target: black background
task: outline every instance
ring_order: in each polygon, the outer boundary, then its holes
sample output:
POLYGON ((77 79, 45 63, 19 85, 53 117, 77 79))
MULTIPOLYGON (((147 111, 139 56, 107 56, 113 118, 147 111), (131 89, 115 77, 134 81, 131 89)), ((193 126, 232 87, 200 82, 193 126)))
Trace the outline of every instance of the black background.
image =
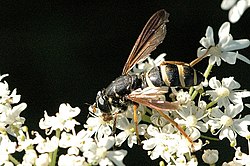
MULTIPOLYGON (((168 54, 166 59, 190 62, 196 57, 197 48, 201 46, 198 41, 204 36, 208 24, 213 27, 216 41, 218 30, 223 23, 228 20, 228 12, 220 9, 220 1, 202 0, 176 1, 172 0, 156 1, 81 1, 77 0, 71 1, 19 1, 9 0, 0 2, 0 74, 11 74, 7 79, 10 89, 17 88, 18 94, 22 95, 21 101, 28 103, 28 108, 22 113, 31 129, 37 129, 39 120, 43 117, 44 109, 50 115, 54 115, 58 110, 60 104, 65 102, 70 103, 72 107, 79 106, 82 111, 80 119, 83 123, 88 114, 88 106, 83 103, 93 104, 97 91, 105 87, 114 79, 120 75, 124 64, 135 42, 143 27, 152 14, 160 9, 165 9, 170 14, 166 37, 163 43, 152 54, 152 58, 164 52, 168 54)), ((212 74, 219 78, 233 76, 242 85, 242 89, 250 88, 249 65, 237 60, 236 65, 228 65, 224 63, 219 67, 215 67, 212 74)), ((231 25, 231 33, 235 39, 250 38, 250 11, 246 11, 240 21, 231 25)), ((151 163, 147 158, 146 152, 140 151, 140 147, 135 146, 136 151, 131 151, 130 155, 125 160, 125 164, 136 165, 147 165, 151 163)), ((207 59, 196 66, 200 71, 204 71, 207 64, 207 59)), ((250 49, 248 48, 239 52, 250 59, 250 49)), ((221 156, 224 160, 230 160, 232 157, 222 151, 221 156)), ((229 145, 226 141, 225 147, 229 145)))

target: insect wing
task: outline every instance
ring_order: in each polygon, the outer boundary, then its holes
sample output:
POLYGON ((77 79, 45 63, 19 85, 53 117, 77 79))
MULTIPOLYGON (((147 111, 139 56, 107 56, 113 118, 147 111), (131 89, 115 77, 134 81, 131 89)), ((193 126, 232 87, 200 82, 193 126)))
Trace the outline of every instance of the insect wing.
POLYGON ((179 108, 179 104, 176 102, 171 102, 165 101, 165 95, 168 91, 168 87, 163 86, 161 87, 148 87, 144 89, 137 89, 127 96, 128 99, 134 102, 144 105, 153 109, 164 111, 169 110, 176 110, 179 108))
POLYGON ((148 21, 144 27, 135 44, 126 62, 122 73, 123 75, 128 73, 134 66, 136 64, 146 59, 153 50, 155 50, 158 45, 162 42, 165 37, 166 33, 166 27, 165 23, 168 22, 169 13, 168 13, 163 9, 158 11, 148 20, 148 21))
POLYGON ((143 89, 140 88, 133 91, 132 91, 130 95, 138 95, 136 96, 141 95, 163 95, 167 93, 168 93, 169 89, 170 88, 166 86, 163 86, 159 87, 147 87, 143 89))
POLYGON ((146 98, 141 98, 133 96, 132 98, 132 96, 128 96, 128 99, 139 104, 141 104, 150 108, 153 109, 162 111, 177 110, 179 107, 178 103, 174 102, 170 102, 161 100, 157 100, 146 98))

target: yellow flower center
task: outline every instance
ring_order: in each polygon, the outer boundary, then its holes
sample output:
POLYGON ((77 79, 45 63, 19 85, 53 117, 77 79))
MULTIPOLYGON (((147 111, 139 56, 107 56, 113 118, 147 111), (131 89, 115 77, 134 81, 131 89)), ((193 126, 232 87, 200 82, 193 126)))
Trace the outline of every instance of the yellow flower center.
POLYGON ((221 120, 221 124, 226 126, 227 127, 231 126, 233 123, 233 119, 230 117, 226 115, 223 115, 220 120, 221 120))
POLYGON ((219 87, 221 88, 217 88, 216 91, 216 92, 219 97, 225 97, 229 96, 230 92, 228 88, 224 87, 219 87))
POLYGON ((208 53, 215 56, 221 56, 221 50, 218 46, 214 46, 210 48, 208 53))

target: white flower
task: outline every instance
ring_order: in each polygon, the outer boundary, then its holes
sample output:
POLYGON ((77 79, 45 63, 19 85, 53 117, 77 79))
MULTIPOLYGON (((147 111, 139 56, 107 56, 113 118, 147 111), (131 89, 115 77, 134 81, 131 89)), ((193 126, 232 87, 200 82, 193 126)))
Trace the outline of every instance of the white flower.
POLYGON ((186 107, 182 107, 182 109, 178 111, 178 114, 183 118, 181 119, 176 118, 175 120, 179 125, 183 125, 182 124, 186 127, 185 131, 190 137, 193 141, 198 139, 200 136, 200 131, 205 132, 203 133, 207 132, 208 129, 206 124, 205 123, 201 121, 206 115, 204 111, 204 110, 199 109, 193 104, 190 105, 186 107))
POLYGON ((182 89, 178 91, 177 91, 174 89, 172 89, 173 93, 176 97, 176 100, 182 105, 186 105, 191 102, 191 97, 189 93, 185 91, 182 90, 184 89, 182 89))
POLYGON ((18 132, 24 123, 25 119, 26 118, 20 117, 20 113, 25 109, 26 109, 27 105, 26 103, 22 103, 18 105, 17 105, 12 108, 8 106, 0 105, 0 122, 2 125, 3 126, 7 126, 7 128, 5 130, 10 134, 14 136, 15 136, 19 133, 18 132))
POLYGON ((59 131, 62 131, 64 126, 63 123, 64 121, 59 118, 55 116, 48 116, 48 115, 46 111, 44 111, 44 118, 42 118, 39 122, 39 126, 41 129, 45 129, 46 130, 46 134, 48 134, 48 135, 52 133, 52 131, 59 129, 61 130, 59 131))
POLYGON ((90 138, 94 133, 98 140, 99 139, 103 137, 103 136, 107 136, 111 135, 112 131, 109 125, 108 126, 108 122, 105 122, 102 117, 89 117, 86 122, 86 124, 84 124, 84 127, 87 128, 89 135, 90 138))
POLYGON ((17 91, 15 88, 10 95, 9 97, 10 98, 6 100, 9 101, 10 104, 15 104, 19 102, 21 98, 21 95, 17 95, 17 91))
POLYGON ((83 154, 87 159, 88 163, 95 165, 99 164, 100 166, 113 165, 118 165, 122 166, 124 165, 122 161, 125 156, 126 156, 127 152, 128 151, 122 150, 117 150, 111 151, 108 149, 112 148, 115 142, 115 138, 112 136, 107 136, 109 137, 104 137, 99 140, 97 140, 97 142, 89 151, 85 151, 83 154))
POLYGON ((16 142, 12 142, 7 135, 1 134, 0 135, 0 165, 10 165, 11 163, 9 161, 9 154, 11 154, 15 153, 16 146, 16 142))
MULTIPOLYGON (((241 150, 239 146, 236 150, 234 160, 232 161, 236 161, 235 162, 246 166, 250 166, 250 154, 248 154, 241 152, 241 150)), ((248 148, 250 148, 250 145, 249 147, 250 143, 248 139, 248 148)))
POLYGON ((230 9, 228 17, 230 21, 230 22, 235 23, 239 20, 245 11, 246 9, 250 7, 250 0, 223 0, 221 4, 221 8, 224 10, 228 10, 230 9))
POLYGON ((132 71, 132 73, 139 73, 147 71, 156 66, 158 66, 163 62, 165 61, 164 57, 167 55, 164 53, 163 53, 159 55, 155 60, 149 57, 147 58, 148 62, 146 61, 142 62, 144 63, 139 63, 136 68, 136 66, 135 66, 132 71))
POLYGON ((48 166, 50 162, 50 158, 48 154, 49 153, 46 153, 39 155, 37 159, 36 158, 36 162, 35 165, 38 166, 48 166))
POLYGON ((9 76, 9 74, 2 74, 4 75, 0 75, 0 81, 2 81, 2 79, 9 76))
POLYGON ((73 135, 70 133, 62 132, 61 135, 59 142, 59 147, 66 148, 73 146, 76 146, 81 143, 82 140, 77 137, 78 136, 73 135))
POLYGON ((218 161, 219 157, 219 155, 218 157, 219 153, 217 150, 213 150, 207 149, 209 150, 204 150, 204 152, 202 156, 203 161, 208 164, 214 164, 218 161))
MULTIPOLYGON (((19 102, 21 97, 21 95, 17 95, 16 93, 16 89, 13 90, 11 94, 10 93, 9 87, 7 82, 6 81, 2 82, 0 82, 0 103, 5 105, 9 105, 7 106, 11 107, 10 104, 14 104, 19 102)), ((0 75, 0 81, 2 81, 3 78, 8 76, 8 74, 3 74, 5 75, 0 75)))
POLYGON ((51 139, 51 140, 48 138, 42 142, 38 143, 37 148, 36 146, 36 150, 40 153, 52 152, 56 150, 58 148, 59 140, 56 136, 53 136, 51 139))
MULTIPOLYGON (((115 145, 117 146, 121 146, 122 143, 127 139, 128 139, 127 142, 129 147, 132 148, 133 144, 137 144, 137 137, 135 133, 135 125, 132 120, 131 124, 126 117, 121 117, 117 119, 117 128, 124 131, 119 133, 116 137, 116 141, 115 145)), ((140 135, 144 135, 146 131, 144 130, 148 127, 147 126, 146 124, 138 124, 138 134, 140 135)))
POLYGON ((175 160, 173 160, 174 165, 177 166, 196 166, 198 165, 198 161, 196 157, 195 156, 191 156, 191 157, 190 159, 186 159, 186 157, 182 155, 182 156, 177 157, 175 160))
POLYGON ((73 108, 68 104, 61 104, 59 108, 59 113, 56 114, 56 116, 48 116, 46 111, 44 111, 44 118, 41 119, 39 123, 39 127, 46 130, 46 134, 51 134, 51 132, 58 129, 61 131, 64 129, 64 130, 70 132, 68 131, 73 130, 73 132, 75 132, 74 129, 75 125, 79 125, 80 123, 76 121, 76 120, 72 118, 76 116, 80 113, 80 109, 77 107, 73 108))
POLYGON ((210 115, 211 117, 209 118, 211 118, 207 123, 210 125, 212 134, 216 135, 220 131, 219 138, 221 140, 226 137, 227 138, 228 138, 231 143, 231 146, 235 146, 236 144, 236 139, 237 133, 240 135, 244 137, 246 137, 250 135, 247 127, 250 123, 250 116, 247 116, 241 119, 234 119, 242 110, 243 105, 232 105, 232 104, 225 108, 224 112, 217 108, 213 108, 210 115), (215 129, 218 129, 218 132, 215 132, 215 129))
POLYGON ((87 164, 84 157, 72 155, 66 154, 67 155, 62 155, 59 157, 58 166, 70 166, 68 165, 76 166, 80 166, 87 165, 85 166, 89 165, 87 164))
POLYGON ((235 64, 237 58, 249 64, 250 64, 250 60, 245 57, 237 52, 231 52, 248 47, 250 44, 249 40, 247 39, 233 40, 233 36, 229 33, 230 29, 230 24, 229 22, 225 22, 220 28, 218 33, 219 37, 219 42, 216 46, 215 44, 213 34, 213 30, 209 25, 206 31, 205 37, 203 37, 200 41, 200 42, 205 48, 206 49, 199 48, 198 51, 198 56, 199 56, 203 55, 208 49, 208 55, 210 55, 209 62, 209 64, 213 65, 216 63, 219 67, 221 63, 221 59, 226 62, 230 64, 235 64))
POLYGON ((149 134, 150 138, 146 140, 142 141, 144 151, 145 150, 151 150, 147 153, 149 154, 151 159, 154 160, 160 157, 164 159, 167 163, 172 162, 170 161, 174 159, 174 156, 182 156, 183 154, 190 153, 188 145, 185 138, 181 138, 183 137, 179 134, 175 132, 177 131, 172 127, 171 126, 173 125, 166 125, 160 132, 158 128, 157 128, 151 125, 147 128, 147 133, 149 134))
POLYGON ((25 151, 25 155, 23 156, 23 160, 22 164, 25 165, 29 164, 34 165, 36 160, 38 157, 36 151, 33 149, 28 149, 26 150, 25 151))
MULTIPOLYGON (((81 130, 81 131, 76 134, 78 135, 69 134, 71 133, 62 132, 61 137, 59 141, 59 147, 63 148, 76 148, 76 147, 83 152, 83 151, 87 151, 93 146, 94 142, 93 138, 88 137, 89 135, 87 131, 83 130, 81 130)), ((71 151, 73 149, 69 150, 71 151)))
POLYGON ((66 104, 64 103, 60 105, 59 108, 59 114, 62 119, 67 120, 75 117, 80 113, 80 109, 78 107, 72 108, 67 102, 66 104))
POLYGON ((26 135, 23 134, 21 135, 20 135, 17 137, 18 141, 18 146, 16 150, 20 152, 24 150, 28 150, 28 147, 34 144, 34 140, 31 139, 24 136, 26 135))
POLYGON ((0 151, 0 153, 1 155, 6 154, 11 154, 15 152, 16 148, 16 142, 12 142, 7 135, 1 134, 0 137, 0 148, 1 146, 0 151))
POLYGON ((209 85, 213 90, 207 90, 206 93, 210 95, 211 95, 212 98, 211 101, 218 100, 218 107, 227 106, 231 103, 235 104, 239 104, 243 105, 242 98, 250 96, 250 92, 248 91, 243 91, 235 90, 240 88, 240 84, 236 81, 235 81, 233 77, 225 78, 222 79, 221 84, 220 81, 215 78, 217 77, 212 77, 209 81, 209 85))
MULTIPOLYGON (((8 84, 5 80, 4 82, 0 82, 0 95, 1 97, 5 97, 9 95, 10 92, 8 84)), ((1 76, 1 80, 3 78, 5 78, 1 76)), ((1 102, 3 102, 2 100, 1 102)))
POLYGON ((243 166, 243 165, 234 161, 229 161, 231 162, 226 163, 228 162, 223 162, 222 166, 243 166))

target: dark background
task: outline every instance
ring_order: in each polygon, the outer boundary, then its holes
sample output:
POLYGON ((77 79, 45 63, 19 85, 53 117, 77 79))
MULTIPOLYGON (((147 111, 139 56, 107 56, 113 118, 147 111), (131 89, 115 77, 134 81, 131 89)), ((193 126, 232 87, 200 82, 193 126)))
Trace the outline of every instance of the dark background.
MULTIPOLYGON (((207 0, 199 1, 195 0, 183 1, 172 0, 139 2, 133 1, 81 1, 77 0, 71 1, 19 1, 9 0, 0 2, 0 74, 11 74, 7 79, 11 90, 17 87, 17 92, 22 95, 21 101, 27 103, 28 107, 21 115, 27 118, 26 123, 33 129, 38 129, 38 122, 42 117, 45 109, 49 115, 54 115, 58 110, 60 104, 65 102, 70 103, 72 107, 80 107, 82 111, 80 119, 83 123, 88 114, 88 106, 83 103, 93 104, 97 91, 105 87, 114 79, 120 75, 127 57, 143 27, 152 14, 160 9, 165 9, 170 14, 166 37, 163 43, 152 54, 153 58, 163 52, 167 53, 167 60, 174 60, 190 62, 196 57, 197 48, 201 46, 198 41, 204 36, 208 24, 213 27, 216 41, 218 30, 223 23, 228 20, 228 12, 220 9, 221 1, 213 0, 207 0)), ((221 67, 215 67, 212 74, 219 78, 233 76, 242 85, 242 89, 250 88, 249 65, 237 60, 237 65, 228 65, 224 63, 221 67)), ((250 11, 246 11, 240 21, 231 25, 231 33, 235 39, 250 38, 250 11)), ((147 154, 136 146, 134 151, 125 159, 125 164, 136 165, 149 165, 151 160, 145 160, 147 154)), ((195 67, 203 72, 208 64, 206 59, 195 67)), ((250 59, 250 49, 248 48, 239 52, 250 59)), ((222 150, 221 156, 225 161, 233 158, 225 155, 222 150)), ((229 145, 226 141, 225 147, 229 145)))

